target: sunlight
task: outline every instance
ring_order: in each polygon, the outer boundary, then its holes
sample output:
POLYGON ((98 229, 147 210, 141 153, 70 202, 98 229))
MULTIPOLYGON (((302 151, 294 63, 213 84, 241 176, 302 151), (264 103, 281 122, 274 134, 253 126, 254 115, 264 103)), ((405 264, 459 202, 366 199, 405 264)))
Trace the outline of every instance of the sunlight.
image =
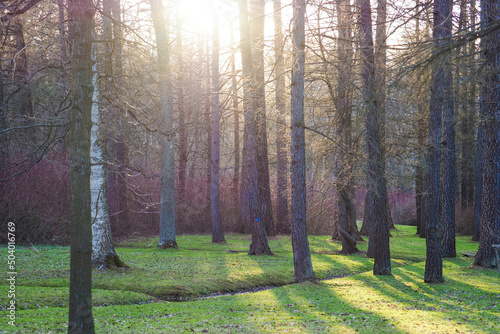
POLYGON ((180 1, 178 8, 181 17, 186 27, 207 29, 211 26, 214 14, 213 5, 213 1, 209 0, 191 0, 189 1, 180 1))

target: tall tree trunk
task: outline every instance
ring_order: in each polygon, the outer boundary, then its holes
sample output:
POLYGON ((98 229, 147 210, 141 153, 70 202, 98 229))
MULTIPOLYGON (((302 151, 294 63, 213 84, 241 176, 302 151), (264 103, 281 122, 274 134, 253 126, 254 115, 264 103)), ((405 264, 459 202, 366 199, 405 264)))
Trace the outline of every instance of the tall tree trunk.
POLYGON ((266 230, 262 216, 260 196, 258 181, 256 126, 257 116, 253 101, 254 101, 256 91, 249 31, 247 0, 239 0, 240 16, 241 49, 243 72, 244 108, 245 120, 244 169, 244 175, 243 175, 246 193, 240 199, 242 202, 245 195, 248 206, 248 216, 243 218, 248 222, 251 227, 252 235, 252 242, 250 246, 249 255, 272 254, 268 244, 266 230))
POLYGON ((221 221, 220 212, 220 179, 219 175, 220 167, 220 116, 219 93, 220 88, 219 77, 219 31, 218 22, 216 17, 214 14, 213 21, 213 37, 212 60, 212 83, 211 124, 212 128, 211 143, 212 147, 211 152, 211 206, 212 228, 212 242, 216 243, 225 242, 224 234, 221 221))
POLYGON ((292 243, 294 259, 295 282, 299 282, 314 279, 306 225, 306 196, 305 139, 304 106, 304 85, 305 63, 305 19, 306 5, 304 0, 293 0, 293 7, 292 30, 292 43, 293 47, 292 60, 291 99, 291 171, 292 188, 291 221, 292 243))
POLYGON ((352 31, 350 18, 352 15, 350 1, 346 0, 337 1, 337 13, 338 31, 337 50, 339 62, 343 66, 339 66, 338 73, 336 113, 336 133, 339 143, 339 147, 336 154, 335 171, 336 183, 335 181, 336 194, 335 198, 336 218, 337 229, 340 233, 342 244, 341 254, 350 254, 357 251, 356 240, 358 236, 355 215, 351 197, 353 156, 350 151, 352 144, 352 99, 351 95, 352 65, 352 31))
MULTIPOLYGON (((93 70, 92 81, 93 87, 91 119, 92 117, 91 142, 90 156, 91 158, 91 200, 92 222, 92 242, 93 246, 92 259, 93 266, 102 269, 113 267, 127 267, 119 258, 114 248, 112 240, 112 235, 110 219, 108 212, 106 182, 107 175, 104 162, 102 143, 106 141, 100 140, 104 134, 102 130, 102 119, 99 107, 100 91, 98 75, 97 48, 97 44, 93 44, 93 70)), ((106 40, 106 30, 103 23, 103 39, 106 40)), ((104 23, 107 18, 103 18, 104 23)))
MULTIPOLYGON (((452 85, 446 73, 449 69, 443 62, 449 61, 449 52, 445 52, 444 55, 435 59, 432 65, 432 72, 430 92, 429 125, 428 145, 425 188, 426 188, 425 205, 426 247, 426 260, 424 280, 427 283, 440 283, 444 281, 443 274, 441 251, 441 244, 438 230, 440 226, 440 187, 441 141, 442 115, 445 103, 447 102, 444 97, 451 88, 445 85, 452 85)), ((446 41, 451 36, 452 4, 451 0, 434 0, 433 46, 435 54, 443 51, 441 49, 446 41)))
POLYGON ((368 158, 367 175, 367 181, 368 189, 371 193, 373 204, 373 226, 370 236, 369 243, 373 243, 374 255, 374 264, 373 273, 376 275, 391 275, 391 270, 389 240, 389 230, 387 208, 387 188, 385 178, 380 133, 381 112, 380 105, 375 90, 376 79, 375 60, 373 45, 371 13, 370 0, 360 0, 359 4, 361 13, 360 18, 360 32, 362 40, 361 53, 363 64, 362 70, 363 88, 362 90, 365 107, 367 113, 366 122, 367 158, 368 158))
POLYGON ((177 248, 175 229, 175 171, 174 156, 175 158, 173 119, 173 104, 170 63, 170 49, 168 41, 168 25, 163 18, 164 12, 164 8, 161 0, 150 0, 153 21, 156 38, 157 51, 158 55, 159 88, 160 98, 160 112, 162 116, 164 137, 163 148, 161 172, 161 198, 159 248, 177 248))
MULTIPOLYGON (((498 265, 492 245, 500 243, 500 124, 500 78, 498 74, 500 67, 500 52, 498 48, 500 41, 500 32, 498 29, 484 37, 481 41, 482 54, 484 58, 483 100, 484 106, 482 122, 484 128, 483 167, 482 182, 483 188, 481 206, 481 223, 479 245, 474 264, 485 267, 494 267, 498 265)), ((500 20, 500 0, 481 0, 481 27, 486 27, 500 20)))
MULTIPOLYGON (((375 48, 375 83, 377 91, 376 96, 380 118, 379 122, 380 132, 380 141, 383 169, 385 174, 386 148, 385 142, 386 138, 386 99, 387 91, 386 87, 387 65, 387 23, 387 0, 377 0, 377 8, 375 48)), ((392 217, 388 195, 388 189, 385 192, 386 200, 385 198, 387 217, 387 222, 390 228, 395 228, 392 217)))
POLYGON ((92 275, 91 257, 92 253, 91 202, 90 179, 91 168, 90 164, 92 89, 92 63, 91 59, 92 41, 92 25, 94 13, 94 8, 90 0, 70 0, 68 4, 69 32, 69 40, 71 44, 72 79, 71 84, 72 92, 70 140, 70 193, 71 199, 70 210, 71 234, 69 312, 68 333, 94 333, 94 327, 91 296, 92 275))
POLYGON ((250 7, 251 11, 250 15, 252 24, 250 26, 251 32, 253 65, 255 82, 254 106, 256 114, 257 161, 258 171, 258 179, 262 212, 262 219, 266 227, 266 233, 269 235, 275 235, 275 227, 272 209, 268 156, 267 131, 265 92, 264 53, 264 32, 265 10, 265 0, 250 0, 250 7))
POLYGON ((286 150, 287 146, 287 128, 285 124, 285 111, 286 107, 284 94, 285 86, 285 78, 283 54, 284 43, 282 29, 281 0, 273 0, 273 6, 274 30, 275 74, 276 78, 275 85, 276 114, 277 120, 276 152, 277 158, 277 164, 276 168, 277 174, 277 185, 276 232, 280 234, 286 234, 290 233, 290 220, 288 204, 288 194, 289 190, 288 185, 289 176, 288 155, 286 150))
MULTIPOLYGON (((443 220, 442 225, 442 257, 452 258, 456 257, 455 236, 455 214, 456 192, 456 161, 455 156, 456 152, 455 147, 455 123, 456 119, 454 115, 453 96, 453 87, 452 70, 450 60, 445 60, 444 66, 443 109, 443 124, 444 128, 443 135, 443 171, 443 211, 442 216, 443 220)), ((451 25, 450 27, 450 36, 451 34, 451 25)))

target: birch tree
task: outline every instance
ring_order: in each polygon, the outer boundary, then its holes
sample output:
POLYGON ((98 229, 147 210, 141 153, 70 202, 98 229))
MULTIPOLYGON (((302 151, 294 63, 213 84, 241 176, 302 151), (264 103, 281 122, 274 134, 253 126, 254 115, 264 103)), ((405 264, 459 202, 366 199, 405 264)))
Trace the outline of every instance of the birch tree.
POLYGON ((99 106, 100 88, 98 76, 97 45, 94 44, 93 51, 92 83, 93 87, 91 121, 92 120, 90 158, 91 156, 91 173, 90 177, 91 195, 92 227, 92 260, 93 266, 102 269, 110 267, 125 267, 125 265, 119 258, 115 250, 113 245, 110 219, 107 204, 106 176, 105 160, 103 156, 103 148, 105 141, 102 134, 101 127, 103 123, 99 106))

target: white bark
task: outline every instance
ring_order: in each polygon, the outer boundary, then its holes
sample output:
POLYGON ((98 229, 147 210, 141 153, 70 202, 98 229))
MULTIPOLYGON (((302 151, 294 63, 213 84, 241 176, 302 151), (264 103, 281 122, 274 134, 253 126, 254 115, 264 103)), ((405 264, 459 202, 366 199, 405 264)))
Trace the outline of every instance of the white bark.
POLYGON ((99 87, 96 53, 94 48, 92 54, 94 63, 92 69, 92 84, 94 88, 92 99, 92 109, 91 118, 92 122, 91 135, 91 149, 90 153, 91 159, 91 174, 90 178, 91 196, 92 232, 92 262, 96 265, 103 265, 106 259, 109 255, 114 256, 116 255, 111 239, 111 229, 107 207, 106 186, 106 172, 104 168, 103 157, 102 142, 99 137, 99 128, 102 123, 101 118, 98 101, 100 92, 99 87))

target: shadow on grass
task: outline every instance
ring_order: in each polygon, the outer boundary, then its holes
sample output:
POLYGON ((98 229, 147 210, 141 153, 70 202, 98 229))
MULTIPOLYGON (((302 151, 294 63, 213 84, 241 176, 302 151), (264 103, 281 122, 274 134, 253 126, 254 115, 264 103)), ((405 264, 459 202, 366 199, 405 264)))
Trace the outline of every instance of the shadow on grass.
POLYGON ((354 306, 344 301, 338 296, 326 285, 320 282, 313 283, 307 282, 306 283, 298 284, 282 289, 272 290, 274 295, 281 304, 284 311, 288 313, 287 317, 292 321, 304 326, 306 330, 310 327, 316 332, 322 329, 326 332, 331 331, 340 333, 349 332, 368 332, 372 331, 378 333, 383 332, 400 333, 404 333, 396 328, 392 323, 392 319, 383 317, 375 313, 354 306))

